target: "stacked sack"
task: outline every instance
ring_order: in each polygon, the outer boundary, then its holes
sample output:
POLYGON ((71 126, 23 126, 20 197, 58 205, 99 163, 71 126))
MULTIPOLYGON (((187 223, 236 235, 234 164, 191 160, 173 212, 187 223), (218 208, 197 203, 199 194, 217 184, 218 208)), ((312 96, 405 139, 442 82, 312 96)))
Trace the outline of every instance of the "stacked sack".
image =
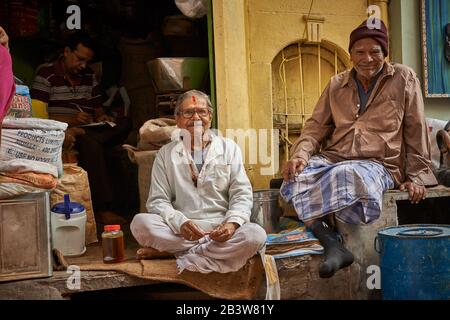
POLYGON ((172 134, 176 128, 176 122, 174 119, 166 118, 160 118, 156 119, 152 119, 145 122, 142 126, 139 131, 139 141, 137 146, 139 150, 158 150, 164 145, 170 142, 172 134))
POLYGON ((4 119, 2 127, 0 154, 0 180, 1 184, 0 193, 0 199, 4 199, 29 193, 41 192, 55 188, 57 182, 57 178, 62 176, 63 170, 61 155, 65 132, 68 124, 52 120, 32 118, 19 118, 17 119, 4 119))
POLYGON ((137 148, 130 145, 123 145, 124 149, 127 150, 130 161, 137 164, 138 168, 138 180, 140 204, 140 212, 146 212, 146 204, 149 192, 152 168, 157 152, 161 147, 171 141, 171 137, 176 128, 176 123, 175 119, 163 118, 149 120, 143 124, 139 131, 139 141, 137 145, 137 148))

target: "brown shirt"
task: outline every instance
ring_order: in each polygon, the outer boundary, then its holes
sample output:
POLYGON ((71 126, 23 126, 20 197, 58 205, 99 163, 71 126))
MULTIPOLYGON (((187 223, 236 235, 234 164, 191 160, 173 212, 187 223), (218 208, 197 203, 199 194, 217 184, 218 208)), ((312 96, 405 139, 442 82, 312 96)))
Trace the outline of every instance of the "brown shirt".
POLYGON ((357 87, 353 76, 354 70, 348 70, 333 77, 322 94, 315 108, 312 116, 306 123, 301 135, 291 148, 291 158, 298 157, 308 161, 313 154, 320 153, 333 162, 348 160, 374 160, 384 165, 393 177, 396 186, 405 181, 411 181, 420 185, 436 185, 437 181, 431 170, 429 134, 424 116, 424 107, 419 80, 413 70, 407 66, 385 62, 381 75, 377 80, 371 95, 363 112, 358 115, 359 105, 359 99, 357 87))

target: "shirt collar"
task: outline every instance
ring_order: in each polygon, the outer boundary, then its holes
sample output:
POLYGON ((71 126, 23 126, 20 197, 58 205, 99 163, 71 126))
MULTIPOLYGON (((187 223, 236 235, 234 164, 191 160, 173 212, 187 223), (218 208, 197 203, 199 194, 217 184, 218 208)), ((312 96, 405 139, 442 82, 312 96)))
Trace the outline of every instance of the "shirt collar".
MULTIPOLYGON (((368 92, 367 94, 372 91, 375 86, 376 83, 383 73, 383 67, 375 76, 369 84, 368 88, 368 92)), ((356 72, 351 72, 352 76, 354 80, 357 84, 358 88, 358 90, 364 90, 361 82, 357 77, 356 72)))

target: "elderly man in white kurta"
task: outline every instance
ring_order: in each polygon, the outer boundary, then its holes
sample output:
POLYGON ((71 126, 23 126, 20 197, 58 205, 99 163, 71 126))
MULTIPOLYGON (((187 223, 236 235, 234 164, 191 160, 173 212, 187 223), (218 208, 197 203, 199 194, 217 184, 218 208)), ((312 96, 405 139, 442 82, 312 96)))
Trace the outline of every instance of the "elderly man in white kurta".
POLYGON ((212 117, 211 103, 207 95, 199 91, 192 90, 185 93, 178 99, 175 111, 177 125, 183 133, 176 139, 159 150, 152 169, 151 185, 147 207, 149 213, 142 213, 135 216, 131 224, 132 233, 143 249, 138 250, 138 257, 157 258, 169 253, 176 257, 179 273, 185 269, 202 273, 217 272, 224 273, 237 271, 265 245, 266 233, 259 225, 249 222, 252 205, 252 188, 244 169, 240 149, 233 141, 215 135, 209 130, 212 117))

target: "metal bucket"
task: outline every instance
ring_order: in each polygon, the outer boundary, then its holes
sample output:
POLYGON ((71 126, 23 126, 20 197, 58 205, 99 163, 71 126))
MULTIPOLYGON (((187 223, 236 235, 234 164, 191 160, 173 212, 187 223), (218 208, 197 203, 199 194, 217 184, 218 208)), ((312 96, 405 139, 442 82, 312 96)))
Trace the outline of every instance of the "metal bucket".
POLYGON ((450 225, 444 225, 417 224, 418 225, 406 225, 386 228, 379 231, 375 241, 375 249, 380 255, 381 279, 381 288, 383 299, 392 300, 416 299, 421 300, 433 300, 450 299, 450 225))
POLYGON ((278 201, 279 193, 279 189, 268 189, 264 190, 258 190, 253 193, 253 205, 251 217, 250 221, 258 224, 265 229, 266 233, 277 233, 279 230, 279 220, 282 215, 282 211, 279 205, 278 201))

